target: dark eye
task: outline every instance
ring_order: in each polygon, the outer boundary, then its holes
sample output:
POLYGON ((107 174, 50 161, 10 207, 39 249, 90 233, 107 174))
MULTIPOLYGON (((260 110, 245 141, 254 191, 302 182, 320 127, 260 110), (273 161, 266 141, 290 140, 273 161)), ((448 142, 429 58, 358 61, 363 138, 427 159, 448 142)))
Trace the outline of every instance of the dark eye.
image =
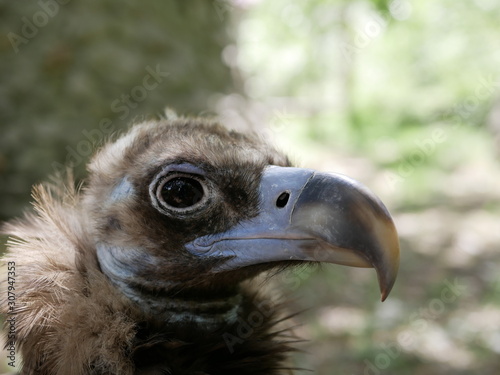
POLYGON ((155 177, 149 186, 149 192, 152 204, 156 210, 165 215, 180 218, 187 218, 202 212, 214 202, 214 194, 215 190, 214 185, 210 179, 206 177, 206 172, 202 169, 186 163, 166 165, 155 177))
POLYGON ((164 203, 169 206, 178 209, 187 208, 195 205, 203 199, 204 191, 202 184, 196 179, 188 177, 176 177, 169 179, 161 186, 161 190, 159 192, 164 203))

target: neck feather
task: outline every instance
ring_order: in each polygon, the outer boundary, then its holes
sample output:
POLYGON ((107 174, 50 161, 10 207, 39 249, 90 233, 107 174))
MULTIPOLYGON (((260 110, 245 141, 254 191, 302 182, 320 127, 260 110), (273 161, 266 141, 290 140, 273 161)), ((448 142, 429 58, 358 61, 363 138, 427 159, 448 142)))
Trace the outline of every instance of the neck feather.
POLYGON ((100 243, 97 247, 98 259, 102 270, 116 287, 127 297, 138 305, 145 313, 153 315, 158 319, 168 323, 176 324, 183 323, 196 324, 207 329, 213 329, 225 324, 232 324, 236 321, 242 302, 242 298, 237 288, 223 295, 211 296, 188 295, 177 292, 182 289, 179 283, 163 280, 146 280, 138 275, 140 272, 139 265, 154 262, 154 259, 145 256, 145 252, 138 249, 125 249, 100 243), (120 259, 125 253, 128 259, 120 259))

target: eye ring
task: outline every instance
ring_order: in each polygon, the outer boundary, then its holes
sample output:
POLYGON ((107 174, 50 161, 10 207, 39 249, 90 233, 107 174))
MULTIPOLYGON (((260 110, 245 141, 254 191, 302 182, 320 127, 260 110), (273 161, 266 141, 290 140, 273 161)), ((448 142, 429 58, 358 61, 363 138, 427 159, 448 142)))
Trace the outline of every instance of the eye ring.
POLYGON ((191 214, 203 208, 208 203, 209 191, 206 181, 203 176, 174 171, 164 175, 157 176, 151 187, 150 193, 153 204, 157 210, 164 214, 191 214))

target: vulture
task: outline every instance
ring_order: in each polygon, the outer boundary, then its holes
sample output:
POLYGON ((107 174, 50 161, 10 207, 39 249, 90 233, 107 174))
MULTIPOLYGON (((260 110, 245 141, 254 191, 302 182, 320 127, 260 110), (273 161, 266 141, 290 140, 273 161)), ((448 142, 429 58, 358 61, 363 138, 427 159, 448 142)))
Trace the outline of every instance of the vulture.
POLYGON ((30 375, 148 375, 153 374, 198 375, 292 374, 294 370, 289 361, 297 338, 291 333, 284 307, 277 296, 265 290, 261 280, 297 266, 322 262, 358 267, 373 267, 376 271, 383 301, 394 284, 399 264, 399 241, 393 221, 383 203, 363 185, 345 176, 293 167, 288 158, 254 133, 242 133, 227 129, 214 120, 195 118, 177 118, 146 121, 136 125, 115 141, 104 145, 88 164, 88 176, 83 184, 76 186, 71 177, 62 178, 63 182, 36 186, 33 191, 34 209, 22 218, 4 225, 3 232, 9 235, 8 250, 2 261, 6 270, 1 305, 5 320, 8 353, 18 355, 17 362, 22 359, 21 374, 30 375))

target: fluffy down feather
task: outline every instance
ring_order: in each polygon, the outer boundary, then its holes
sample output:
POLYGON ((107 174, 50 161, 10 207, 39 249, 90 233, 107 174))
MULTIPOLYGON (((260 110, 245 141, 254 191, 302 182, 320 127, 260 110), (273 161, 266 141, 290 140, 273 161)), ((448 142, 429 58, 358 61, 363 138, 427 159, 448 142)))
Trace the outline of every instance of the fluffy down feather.
POLYGON ((96 255, 95 234, 99 225, 89 205, 100 206, 99 200, 107 185, 143 161, 165 153, 165 147, 157 140, 168 139, 168 154, 182 154, 189 159, 210 159, 216 166, 245 160, 249 163, 288 165, 288 160, 254 136, 245 136, 229 131, 214 123, 181 119, 169 124, 152 122, 136 126, 125 136, 103 148, 94 158, 89 168, 90 180, 83 189, 77 189, 71 176, 59 185, 41 185, 34 188, 34 212, 3 226, 3 232, 11 236, 8 242, 8 252, 3 259, 4 264, 15 264, 15 306, 9 305, 4 292, 1 296, 0 312, 16 319, 16 348, 22 355, 23 363, 22 374, 51 375, 118 374, 122 375, 143 374, 289 374, 290 370, 285 364, 286 353, 292 350, 289 344, 295 338, 280 327, 282 318, 274 312, 281 310, 278 304, 267 311, 265 321, 253 329, 238 345, 234 352, 228 344, 228 337, 240 338, 241 321, 264 299, 249 287, 242 288, 243 301, 239 321, 227 323, 208 332, 201 332, 195 327, 177 327, 163 323, 124 296, 101 271, 96 255))

